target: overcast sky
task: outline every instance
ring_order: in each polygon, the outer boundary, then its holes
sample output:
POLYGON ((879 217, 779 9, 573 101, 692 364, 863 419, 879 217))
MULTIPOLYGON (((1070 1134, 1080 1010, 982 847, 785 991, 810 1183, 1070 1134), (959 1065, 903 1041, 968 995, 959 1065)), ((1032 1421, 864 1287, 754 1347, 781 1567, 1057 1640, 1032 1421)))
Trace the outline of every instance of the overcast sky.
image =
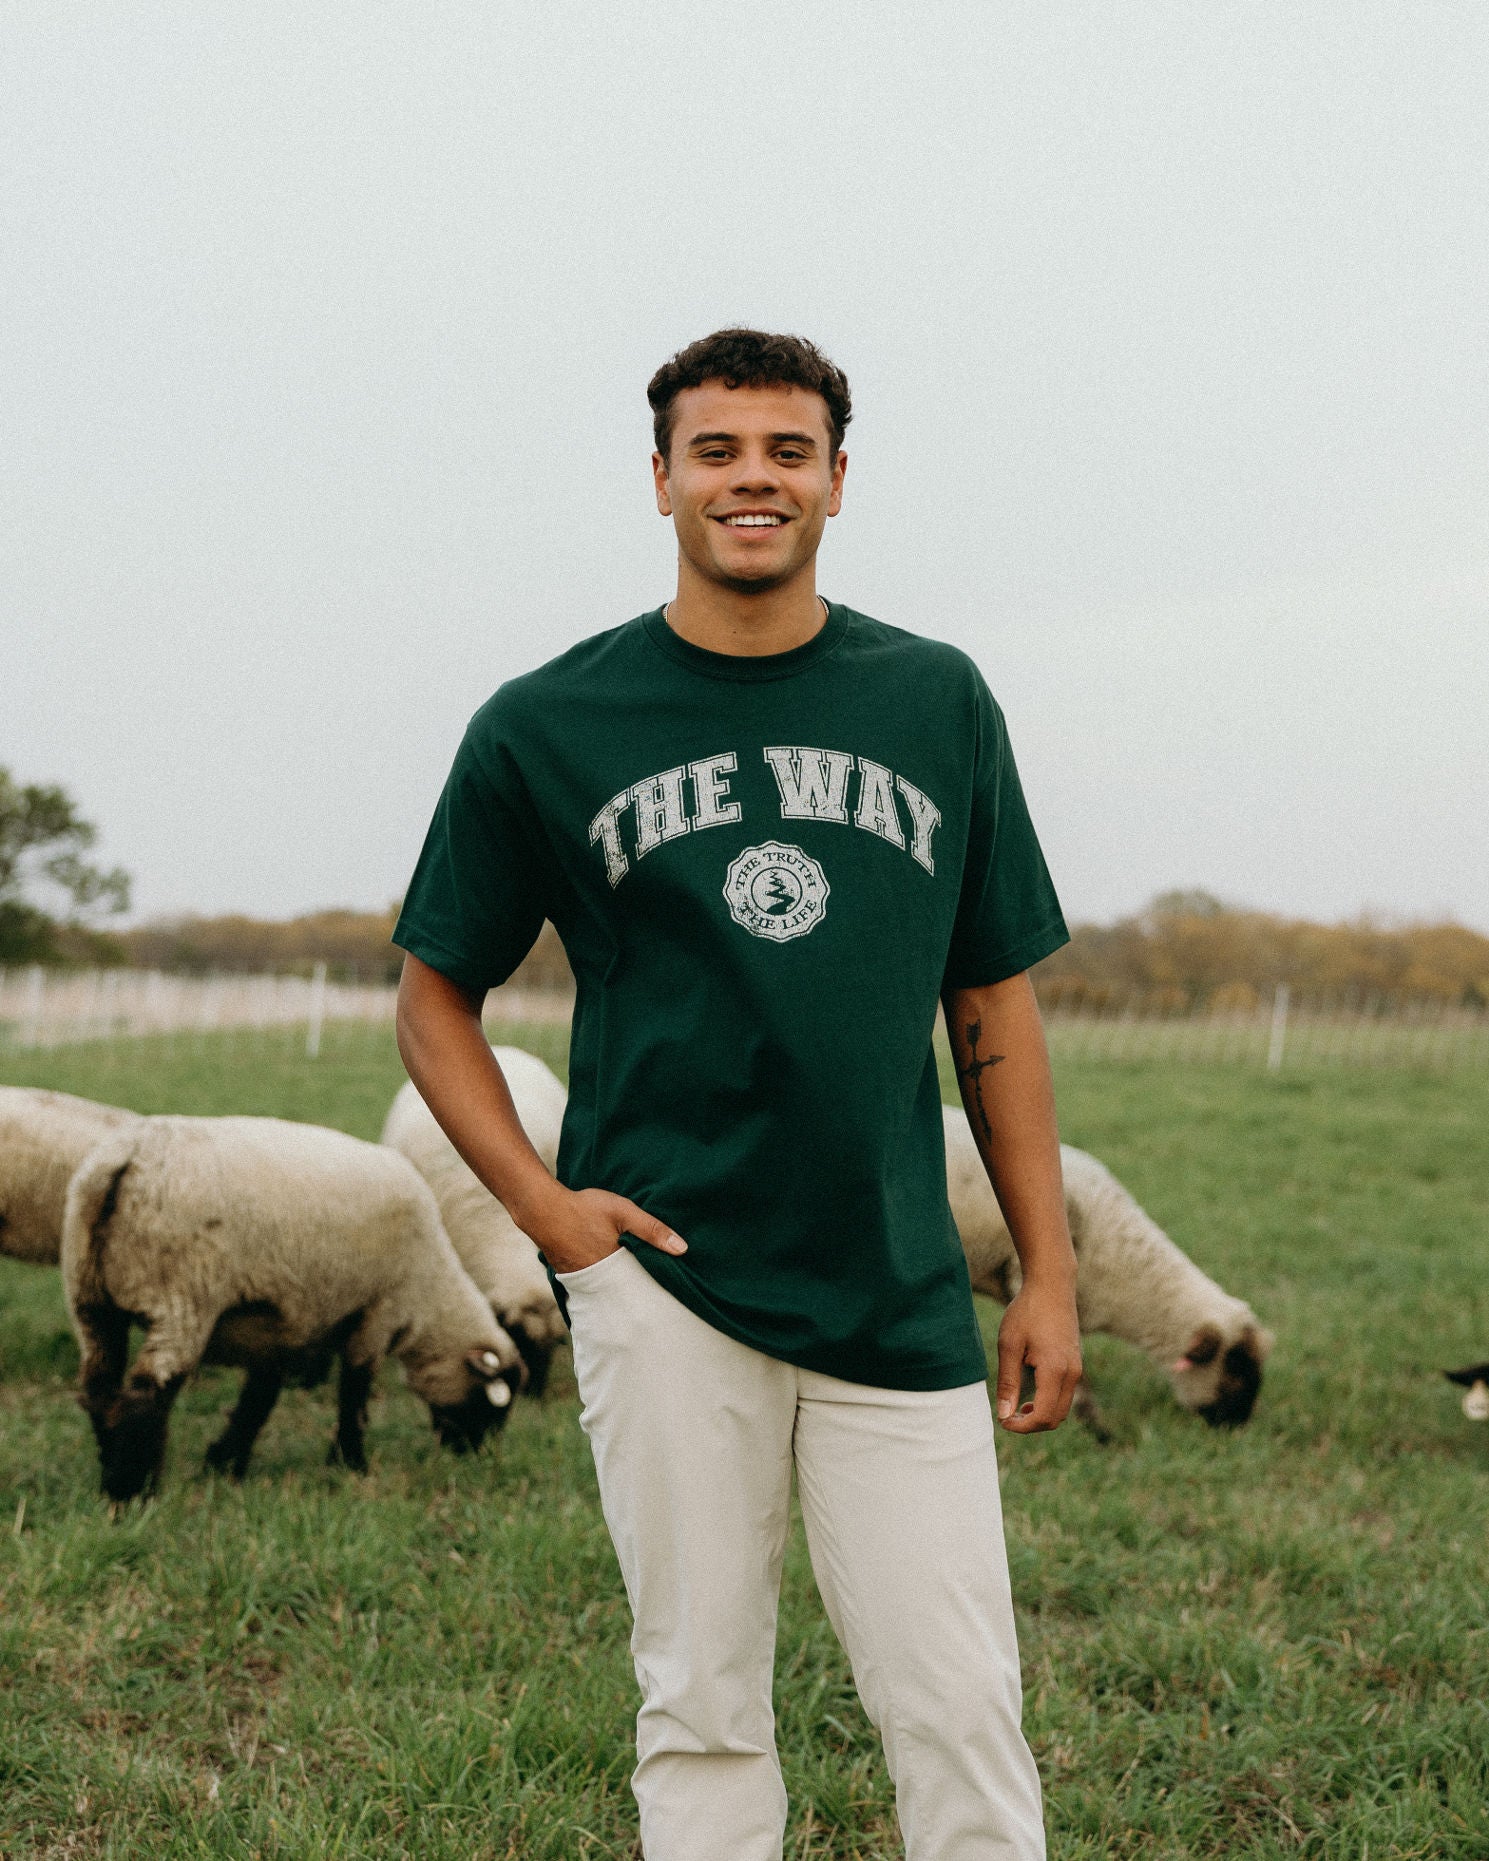
POLYGON ((845 367, 856 395, 846 499, 818 563, 825 594, 971 651, 1005 706, 1026 788, 1068 916, 1106 920, 1177 884, 1292 915, 1456 917, 1489 931, 1489 107, 1489 9, 1482 0, 815 4, 754 10, 600 3, 35 4, 2 16, 0 758, 19 779, 64 782, 136 880, 137 914, 381 904, 401 892, 463 721, 500 681, 673 592, 673 537, 651 502, 646 377, 672 349, 727 321, 804 331, 845 367))

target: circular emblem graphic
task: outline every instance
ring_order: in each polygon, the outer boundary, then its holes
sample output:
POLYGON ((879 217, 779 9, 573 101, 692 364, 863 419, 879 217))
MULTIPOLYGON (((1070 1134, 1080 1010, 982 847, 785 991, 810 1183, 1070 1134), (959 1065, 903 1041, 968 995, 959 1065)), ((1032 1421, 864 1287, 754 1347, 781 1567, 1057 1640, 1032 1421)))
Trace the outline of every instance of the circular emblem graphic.
POLYGON ((733 918, 753 935, 775 941, 785 941, 807 934, 823 917, 830 888, 820 864, 798 847, 771 841, 742 851, 730 865, 723 890, 733 918))

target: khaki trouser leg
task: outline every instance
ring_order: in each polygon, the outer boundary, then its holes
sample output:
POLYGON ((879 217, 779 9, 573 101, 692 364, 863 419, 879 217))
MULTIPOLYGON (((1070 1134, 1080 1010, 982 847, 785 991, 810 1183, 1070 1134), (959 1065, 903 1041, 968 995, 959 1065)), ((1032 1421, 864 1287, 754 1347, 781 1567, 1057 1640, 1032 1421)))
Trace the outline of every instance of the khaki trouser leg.
POLYGON ((992 1418, 985 1384, 924 1393, 879 1389, 803 1371, 801 1375, 795 1450, 800 1497, 814 1572, 834 1629, 849 1656, 861 1700, 882 1737, 909 1861, 1036 1861, 1045 1854, 1040 1784, 1021 1726, 1021 1683, 1003 1536, 992 1418))
POLYGON ((796 1371, 716 1332, 661 1289, 625 1250, 563 1279, 574 1329, 575 1370, 583 1403, 581 1420, 593 1449, 604 1513, 621 1566, 635 1622, 631 1646, 642 1694, 634 1782, 646 1861, 780 1861, 787 1803, 775 1746, 772 1687, 778 1594, 789 1510, 796 1371))

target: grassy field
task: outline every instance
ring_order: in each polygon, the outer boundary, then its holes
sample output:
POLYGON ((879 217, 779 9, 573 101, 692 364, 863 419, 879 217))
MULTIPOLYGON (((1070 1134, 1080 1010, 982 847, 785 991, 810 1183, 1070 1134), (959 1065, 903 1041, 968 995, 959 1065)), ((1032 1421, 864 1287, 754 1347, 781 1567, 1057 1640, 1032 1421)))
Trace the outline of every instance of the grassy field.
MULTIPOLYGON (((1075 1428, 1001 1446, 1031 1738, 1045 1779, 1054 1857, 1489 1857, 1489 1430, 1466 1423, 1438 1369, 1489 1353, 1489 1077, 1336 1071, 1291 1077, 1145 1062, 1061 1068, 1064 1133, 1104 1157, 1180 1243, 1275 1326, 1279 1340, 1253 1424, 1221 1436, 1177 1410, 1157 1375, 1125 1347, 1096 1339, 1088 1357, 1117 1439, 1104 1449, 1075 1428)), ((55 1273, 0 1262, 0 1855, 19 1856, 404 1856, 553 1861, 636 1855, 627 1778, 633 1704, 624 1597, 600 1516, 565 1359, 543 1404, 520 1404, 496 1452, 461 1463, 435 1452, 425 1413, 386 1372, 368 1436, 374 1471, 363 1480, 324 1468, 328 1392, 287 1395, 241 1489, 199 1470, 233 1384, 204 1374, 178 1405, 163 1497, 111 1524, 97 1496, 92 1444, 70 1390, 75 1358, 55 1273)), ((374 1135, 401 1074, 392 1048, 362 1037, 311 1062, 282 1043, 225 1047, 207 1038, 5 1058, 0 1075, 153 1109, 274 1112, 374 1135)), ((870 1860, 899 1854, 883 1764, 813 1590, 799 1530, 787 1561, 778 1667, 779 1734, 794 1809, 787 1856, 870 1860)), ((526 1043, 559 1062, 557 1030, 535 1029, 526 1043)))

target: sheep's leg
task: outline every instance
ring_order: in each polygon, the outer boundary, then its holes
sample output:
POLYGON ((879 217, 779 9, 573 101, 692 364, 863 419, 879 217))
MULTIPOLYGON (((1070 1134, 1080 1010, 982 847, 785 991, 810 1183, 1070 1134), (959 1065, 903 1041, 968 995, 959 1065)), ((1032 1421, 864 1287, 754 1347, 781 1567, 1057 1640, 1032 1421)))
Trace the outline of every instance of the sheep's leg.
POLYGON ((1072 1402, 1072 1415, 1087 1428, 1098 1443, 1105 1445, 1110 1443, 1113 1438, 1092 1392, 1087 1378, 1083 1375, 1076 1387, 1072 1402))
POLYGON ((357 1362, 343 1352, 338 1389, 338 1416, 336 1432, 328 1455, 328 1464, 346 1466, 359 1473, 368 1471, 364 1443, 368 1404, 375 1367, 375 1361, 357 1362))
POLYGON ((206 1464, 216 1470, 228 1470, 236 1481, 244 1478, 256 1439, 277 1401, 283 1385, 283 1375, 279 1364, 252 1367, 248 1370, 239 1398, 224 1432, 207 1450, 206 1464))
POLYGON ((504 1319, 504 1325, 517 1348, 527 1372, 526 1395, 534 1398, 543 1396, 547 1383, 555 1344, 550 1340, 533 1338, 518 1318, 504 1319))

